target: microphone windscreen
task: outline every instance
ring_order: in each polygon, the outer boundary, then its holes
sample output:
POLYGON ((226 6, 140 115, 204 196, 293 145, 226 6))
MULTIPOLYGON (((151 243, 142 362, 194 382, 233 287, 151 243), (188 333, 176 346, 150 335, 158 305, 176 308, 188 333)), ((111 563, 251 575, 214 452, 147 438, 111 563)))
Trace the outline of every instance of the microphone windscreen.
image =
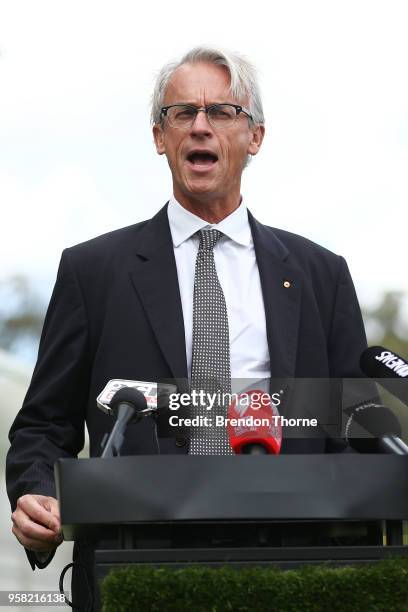
POLYGON ((394 436, 401 437, 401 426, 397 418, 391 410, 385 406, 372 404, 359 407, 354 410, 350 418, 348 438, 353 437, 353 422, 362 427, 372 437, 377 438, 385 436, 394 436))
POLYGON ((408 377, 408 362, 395 353, 381 346, 374 346, 366 349, 361 356, 360 361, 360 366, 365 375, 371 378, 404 378, 408 377))
POLYGON ((385 406, 374 404, 367 404, 356 408, 351 415, 346 427, 346 437, 351 447, 359 453, 373 453, 375 454, 385 452, 380 443, 382 438, 400 438, 401 434, 401 427, 399 422, 395 415, 385 406))
POLYGON ((147 404, 145 396, 138 390, 133 387, 123 387, 114 394, 109 405, 112 411, 116 412, 117 408, 122 403, 126 403, 131 404, 134 408, 137 413, 147 408, 147 404))

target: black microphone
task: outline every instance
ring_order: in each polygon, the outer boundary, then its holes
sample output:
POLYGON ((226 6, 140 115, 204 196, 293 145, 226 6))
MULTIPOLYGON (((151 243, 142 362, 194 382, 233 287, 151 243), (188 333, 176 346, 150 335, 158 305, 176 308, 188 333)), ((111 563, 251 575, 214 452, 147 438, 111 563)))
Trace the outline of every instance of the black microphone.
POLYGON ((383 405, 372 403, 367 403, 359 406, 352 411, 346 425, 345 432, 346 439, 352 448, 361 453, 385 453, 403 455, 408 455, 408 446, 401 439, 401 427, 399 421, 390 409, 383 405), (373 437, 362 437, 361 427, 373 437))
POLYGON ((124 433, 129 422, 133 420, 138 421, 145 415, 152 413, 147 407, 146 397, 142 393, 133 387, 123 387, 116 392, 110 403, 110 408, 114 417, 116 417, 116 421, 103 449, 102 458, 119 456, 124 437, 124 433))
POLYGON ((367 349, 363 352, 360 361, 360 366, 365 375, 376 380, 380 384, 388 391, 404 403, 408 405, 408 362, 395 353, 381 346, 375 346, 367 349))

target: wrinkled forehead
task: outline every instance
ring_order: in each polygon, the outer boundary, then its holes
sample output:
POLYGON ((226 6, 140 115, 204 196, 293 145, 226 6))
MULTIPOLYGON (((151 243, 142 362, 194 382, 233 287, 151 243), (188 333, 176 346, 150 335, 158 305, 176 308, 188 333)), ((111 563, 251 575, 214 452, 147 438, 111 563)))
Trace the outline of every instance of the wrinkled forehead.
POLYGON ((188 63, 184 64, 177 68, 170 79, 165 92, 164 101, 165 105, 183 102, 193 104, 199 106, 205 106, 212 103, 223 102, 246 103, 246 100, 236 100, 231 92, 231 81, 228 69, 224 66, 202 62, 193 63, 188 63))

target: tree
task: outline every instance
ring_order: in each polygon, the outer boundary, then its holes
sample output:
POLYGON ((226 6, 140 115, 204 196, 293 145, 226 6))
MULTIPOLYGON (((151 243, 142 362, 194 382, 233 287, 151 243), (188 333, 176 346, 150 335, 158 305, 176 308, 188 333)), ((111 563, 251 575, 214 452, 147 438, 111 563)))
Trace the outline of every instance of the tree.
POLYGON ((17 275, 0 282, 0 347, 18 355, 24 354, 34 356, 36 351, 44 319, 45 305, 31 285, 28 279, 22 275, 17 275))
POLYGON ((403 357, 408 357, 408 324, 403 311, 404 300, 405 294, 400 291, 390 291, 383 294, 381 301, 378 306, 370 309, 363 309, 363 314, 366 325, 369 345, 381 345, 395 352, 403 357))

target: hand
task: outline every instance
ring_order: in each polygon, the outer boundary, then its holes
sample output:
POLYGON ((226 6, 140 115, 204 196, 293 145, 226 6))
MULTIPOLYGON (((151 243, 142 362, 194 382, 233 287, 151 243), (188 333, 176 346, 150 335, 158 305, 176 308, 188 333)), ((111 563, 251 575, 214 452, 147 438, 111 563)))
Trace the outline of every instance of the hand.
POLYGON ((12 531, 18 540, 26 549, 38 552, 45 552, 53 550, 62 542, 63 538, 61 530, 60 517, 58 503, 55 498, 41 495, 28 494, 18 498, 16 509, 11 516, 13 523, 12 531))

